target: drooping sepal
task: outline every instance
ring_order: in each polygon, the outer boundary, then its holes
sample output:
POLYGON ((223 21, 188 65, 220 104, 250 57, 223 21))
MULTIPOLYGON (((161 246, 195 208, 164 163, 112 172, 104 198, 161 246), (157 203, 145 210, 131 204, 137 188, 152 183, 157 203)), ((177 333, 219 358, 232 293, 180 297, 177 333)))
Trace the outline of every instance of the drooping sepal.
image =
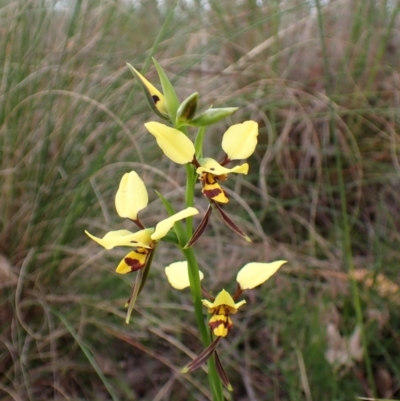
POLYGON ((214 354, 216 369, 219 376, 223 384, 227 389, 227 390, 232 392, 233 390, 232 386, 226 373, 224 369, 220 359, 217 351, 215 350, 214 354))
POLYGON ((211 108, 205 111, 197 117, 186 123, 188 125, 199 127, 204 126, 208 126, 214 124, 236 112, 239 109, 236 107, 228 107, 226 108, 211 108))
POLYGON ((222 209, 218 204, 218 203, 213 201, 213 204, 222 220, 230 229, 239 235, 247 241, 252 242, 250 238, 238 227, 222 209))
POLYGON ((137 271, 135 282, 133 286, 131 296, 127 303, 128 308, 126 318, 126 323, 129 324, 130 318, 136 302, 138 296, 141 292, 147 280, 148 275, 151 267, 157 244, 155 244, 152 250, 148 253, 145 264, 142 268, 137 271))
POLYGON ((192 361, 181 370, 182 373, 188 373, 193 371, 199 368, 200 367, 211 357, 215 350, 221 338, 222 337, 217 337, 207 348, 192 361))
POLYGON ((143 278, 144 272, 143 269, 139 270, 136 276, 136 278, 132 288, 131 295, 125 306, 129 307, 128 308, 126 318, 126 324, 129 324, 131 315, 138 296, 139 294, 140 287, 143 280, 143 278))
POLYGON ((185 99, 180 105, 177 111, 176 119, 177 121, 177 125, 179 125, 183 122, 186 122, 192 120, 195 114, 197 107, 198 101, 198 97, 199 97, 197 92, 195 92, 185 99))
POLYGON ((194 245, 203 233, 207 227, 212 210, 212 209, 211 205, 209 205, 205 214, 203 218, 188 242, 184 247, 184 249, 186 249, 194 245))
POLYGON ((169 118, 165 100, 165 96, 158 90, 142 75, 130 64, 128 63, 126 64, 132 73, 138 80, 145 94, 147 100, 150 106, 157 115, 164 119, 169 120, 169 118))

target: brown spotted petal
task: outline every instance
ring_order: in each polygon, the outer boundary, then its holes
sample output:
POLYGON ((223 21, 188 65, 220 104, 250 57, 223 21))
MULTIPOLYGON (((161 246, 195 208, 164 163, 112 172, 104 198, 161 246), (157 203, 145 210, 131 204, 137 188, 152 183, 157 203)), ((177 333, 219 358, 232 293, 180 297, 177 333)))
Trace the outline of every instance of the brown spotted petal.
POLYGON ((116 272, 120 274, 125 274, 136 271, 142 269, 145 265, 149 254, 151 250, 144 248, 139 248, 130 252, 122 259, 117 268, 116 272))
POLYGON ((194 245, 203 233, 207 227, 210 215, 211 215, 212 209, 211 205, 209 205, 205 214, 199 225, 196 229, 191 238, 188 242, 184 247, 185 250, 193 245, 194 245))
POLYGON ((201 354, 187 365, 181 370, 182 373, 186 373, 191 372, 197 369, 203 365, 212 355, 216 348, 221 338, 222 337, 217 337, 201 354))
POLYGON ((214 205, 219 215, 224 223, 233 231, 249 242, 251 242, 251 239, 236 225, 222 209, 218 204, 217 202, 213 202, 214 205))
POLYGON ((210 173, 204 173, 200 176, 200 180, 203 186, 202 193, 208 198, 216 202, 223 203, 228 203, 229 201, 228 197, 227 197, 225 192, 217 181, 217 177, 210 173))

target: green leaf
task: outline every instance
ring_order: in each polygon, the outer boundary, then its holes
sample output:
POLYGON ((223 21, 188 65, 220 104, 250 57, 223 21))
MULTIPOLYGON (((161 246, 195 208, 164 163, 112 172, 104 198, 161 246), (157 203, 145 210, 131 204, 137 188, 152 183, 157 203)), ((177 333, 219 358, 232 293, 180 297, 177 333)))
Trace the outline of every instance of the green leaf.
POLYGON ((153 58, 153 62, 157 70, 163 90, 163 93, 165 97, 165 101, 167 110, 170 117, 171 121, 175 121, 177 112, 179 105, 179 100, 173 87, 169 79, 164 71, 158 62, 153 58))

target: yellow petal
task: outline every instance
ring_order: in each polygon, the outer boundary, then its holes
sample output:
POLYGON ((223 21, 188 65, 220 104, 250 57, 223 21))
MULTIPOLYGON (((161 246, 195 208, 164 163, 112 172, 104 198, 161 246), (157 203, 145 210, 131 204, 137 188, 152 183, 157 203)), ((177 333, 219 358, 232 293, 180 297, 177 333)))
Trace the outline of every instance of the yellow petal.
POLYGON ((287 263, 287 261, 276 261, 271 263, 250 263, 245 265, 239 272, 236 279, 240 286, 242 290, 250 289, 254 288, 268 280, 284 263, 287 263))
MULTIPOLYGON (((177 290, 181 290, 190 286, 187 261, 176 262, 171 264, 165 268, 165 272, 168 280, 171 286, 177 290)), ((202 280, 204 276, 200 270, 199 275, 200 280, 202 280)))
POLYGON ((150 228, 134 233, 127 230, 123 230, 111 231, 106 234, 103 238, 99 238, 94 236, 85 230, 85 232, 89 237, 108 250, 113 248, 116 246, 122 246, 139 247, 150 248, 152 242, 151 235, 154 229, 150 228))
POLYGON ((230 169, 222 166, 215 160, 211 158, 204 158, 199 160, 200 165, 201 166, 197 168, 196 172, 199 174, 206 172, 218 176, 216 175, 230 174, 228 173, 247 174, 248 172, 249 166, 247 163, 241 164, 243 165, 236 166, 230 169))
POLYGON ((126 274, 141 269, 145 266, 148 255, 150 251, 144 248, 139 248, 139 249, 132 251, 125 256, 121 261, 118 266, 116 270, 117 274, 126 274))
POLYGON ((148 203, 148 194, 144 183, 135 171, 131 171, 130 173, 125 173, 121 180, 115 199, 115 204, 118 215, 123 218, 128 218, 136 221, 139 211, 146 207, 148 203))
POLYGON ((181 164, 185 164, 192 161, 195 153, 195 147, 191 140, 184 134, 178 130, 157 122, 149 122, 144 124, 147 129, 156 139, 157 143, 167 157, 176 163, 181 164))
POLYGON ((212 304, 210 301, 203 299, 202 301, 203 305, 207 307, 209 309, 209 313, 213 313, 215 309, 219 307, 219 306, 223 306, 229 308, 230 313, 232 314, 236 313, 238 308, 247 302, 244 300, 240 302, 235 304, 235 303, 232 297, 227 291, 223 290, 217 295, 217 296, 212 304))
POLYGON ((136 74, 136 76, 140 79, 147 90, 150 97, 158 111, 163 115, 168 116, 168 113, 165 102, 165 98, 163 94, 157 89, 141 74, 132 66, 128 63, 128 67, 133 70, 136 74))
POLYGON ((198 210, 192 207, 189 207, 179 212, 172 216, 159 222, 156 226, 154 232, 151 236, 151 239, 157 241, 164 237, 177 221, 181 220, 199 213, 198 210))
POLYGON ((225 152, 230 160, 238 160, 247 158, 254 153, 257 144, 258 128, 258 124, 254 121, 246 121, 241 124, 236 124, 230 127, 225 133, 223 137, 222 143, 222 147, 225 152))

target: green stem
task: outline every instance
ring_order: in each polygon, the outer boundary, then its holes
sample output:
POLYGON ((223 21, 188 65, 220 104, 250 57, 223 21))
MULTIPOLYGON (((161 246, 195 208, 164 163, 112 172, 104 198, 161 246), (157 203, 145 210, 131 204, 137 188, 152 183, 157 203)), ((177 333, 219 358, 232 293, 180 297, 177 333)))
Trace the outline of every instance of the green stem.
MULTIPOLYGON (((188 263, 188 267, 190 286, 193 301, 196 320, 204 348, 208 347, 211 342, 209 331, 203 317, 202 295, 199 274, 199 268, 194 250, 192 248, 184 249, 183 248, 193 234, 193 222, 192 218, 188 218, 186 222, 186 233, 182 232, 179 236, 180 247, 188 263)), ((208 376, 214 401, 222 401, 224 400, 222 383, 216 369, 214 358, 210 358, 208 361, 208 376)), ((187 175, 185 200, 186 208, 194 205, 194 189, 196 181, 196 175, 193 166, 187 163, 186 168, 187 175)))

